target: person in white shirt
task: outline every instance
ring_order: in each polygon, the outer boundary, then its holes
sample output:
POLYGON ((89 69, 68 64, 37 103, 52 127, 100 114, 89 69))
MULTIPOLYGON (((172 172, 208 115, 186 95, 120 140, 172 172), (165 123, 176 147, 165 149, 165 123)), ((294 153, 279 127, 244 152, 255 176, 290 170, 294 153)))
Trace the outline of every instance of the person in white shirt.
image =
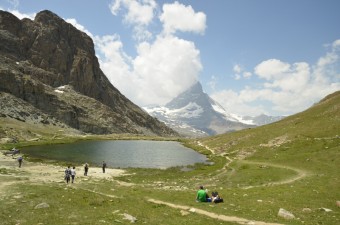
POLYGON ((74 181, 76 173, 74 165, 72 169, 71 168, 71 173, 72 183, 74 183, 74 181))

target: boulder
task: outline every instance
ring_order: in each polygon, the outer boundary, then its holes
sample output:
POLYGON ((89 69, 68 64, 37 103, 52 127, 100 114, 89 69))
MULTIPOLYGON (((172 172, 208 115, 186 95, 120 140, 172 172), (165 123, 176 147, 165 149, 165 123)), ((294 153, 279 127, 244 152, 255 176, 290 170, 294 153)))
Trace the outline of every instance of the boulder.
POLYGON ((44 202, 42 203, 41 203, 35 206, 34 209, 48 208, 50 207, 49 204, 48 204, 44 202))
POLYGON ((126 213, 123 214, 124 218, 122 219, 128 220, 132 223, 134 223, 138 220, 136 218, 131 215, 130 215, 126 213))
POLYGON ((292 213, 282 208, 280 208, 278 214, 278 216, 283 218, 286 219, 294 219, 295 217, 292 213))
POLYGON ((302 212, 307 213, 311 213, 313 211, 309 208, 304 208, 303 207, 302 212))

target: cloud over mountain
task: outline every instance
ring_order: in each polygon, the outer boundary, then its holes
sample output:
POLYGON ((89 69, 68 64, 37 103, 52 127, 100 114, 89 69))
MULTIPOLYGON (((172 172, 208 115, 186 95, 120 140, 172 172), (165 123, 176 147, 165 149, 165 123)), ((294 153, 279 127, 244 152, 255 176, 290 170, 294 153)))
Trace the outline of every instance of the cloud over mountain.
MULTIPOLYGON (((340 51, 340 40, 335 40, 331 45, 325 56, 320 57, 318 61, 315 65, 311 65, 305 62, 300 62, 292 63, 284 62, 278 59, 268 59, 258 64, 254 69, 254 73, 263 83, 259 84, 257 88, 251 87, 245 87, 238 92, 231 90, 216 91, 211 96, 218 101, 226 108, 233 108, 235 113, 242 115, 257 115, 261 113, 272 114, 264 109, 264 104, 270 104, 272 108, 279 115, 290 114, 294 112, 301 111, 309 107, 323 97, 340 89, 339 75, 340 63, 339 57, 340 51)), ((242 71, 239 66, 235 66, 234 71, 242 71)))
MULTIPOLYGON (((177 31, 185 32, 204 33, 206 25, 205 16, 201 11, 197 13, 190 7, 176 2, 172 4, 164 4, 163 9, 160 13, 159 20, 163 25, 164 30, 151 35, 155 37, 147 40, 140 38, 136 46, 137 53, 135 57, 128 56, 124 51, 123 42, 118 35, 113 35, 102 37, 96 37, 95 42, 99 56, 101 67, 112 83, 129 98, 139 105, 160 104, 164 104, 197 82, 199 74, 203 68, 200 59, 200 52, 193 42, 180 38, 174 34, 177 31), (186 14, 186 23, 179 19, 178 13, 186 14)), ((158 19, 154 16, 156 8, 155 1, 137 1, 134 3, 123 1, 113 1, 111 5, 111 12, 116 15, 123 10, 124 18, 135 28, 142 26, 146 29, 151 21, 146 19, 138 19, 140 15, 135 12, 139 10, 147 10, 148 18, 158 19)))

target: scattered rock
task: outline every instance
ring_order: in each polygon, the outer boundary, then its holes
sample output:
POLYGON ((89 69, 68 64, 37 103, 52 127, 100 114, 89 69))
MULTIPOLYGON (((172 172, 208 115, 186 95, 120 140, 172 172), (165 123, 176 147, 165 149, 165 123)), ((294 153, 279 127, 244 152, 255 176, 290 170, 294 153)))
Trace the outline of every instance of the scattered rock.
POLYGON ((121 214, 125 217, 122 219, 128 220, 132 223, 134 223, 138 220, 136 218, 131 215, 124 213, 125 214, 121 214))
POLYGON ((326 208, 322 208, 324 207, 318 209, 321 211, 330 212, 333 210, 326 208))
POLYGON ((13 198, 18 199, 22 198, 24 196, 20 195, 15 195, 17 196, 13 196, 13 198))
POLYGON ((115 214, 119 212, 121 210, 116 210, 111 213, 114 214, 115 214))
POLYGON ((196 212, 196 209, 195 208, 191 208, 190 207, 189 212, 194 212, 192 213, 196 212))
POLYGON ((282 208, 280 208, 278 214, 278 216, 283 218, 286 219, 294 219, 295 217, 292 213, 282 208))
POLYGON ((309 208, 304 208, 303 207, 302 212, 307 213, 311 213, 313 211, 309 208))
POLYGON ((190 214, 188 211, 182 210, 180 212, 182 216, 185 216, 190 214))
POLYGON ((1 138, 0 141, 1 144, 11 143, 15 143, 15 140, 11 138, 1 138))
POLYGON ((44 202, 45 203, 41 203, 35 206, 34 209, 47 208, 51 207, 48 205, 50 204, 48 204, 44 202))

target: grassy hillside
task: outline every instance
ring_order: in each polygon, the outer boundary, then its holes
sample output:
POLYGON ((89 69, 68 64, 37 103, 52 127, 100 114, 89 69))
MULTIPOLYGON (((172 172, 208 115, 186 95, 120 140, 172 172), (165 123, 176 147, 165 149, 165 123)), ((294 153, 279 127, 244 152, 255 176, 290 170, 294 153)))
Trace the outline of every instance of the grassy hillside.
MULTIPOLYGON (((253 186, 250 192, 273 206, 282 207, 295 213, 300 220, 290 221, 289 224, 300 224, 304 221, 308 224, 339 224, 339 209, 335 202, 340 200, 340 194, 339 190, 340 184, 340 91, 328 96, 320 102, 307 110, 275 123, 253 129, 207 138, 200 140, 202 144, 208 146, 217 153, 227 156, 232 160, 229 169, 230 173, 221 182, 235 192, 235 187, 245 188, 253 186), (296 173, 290 178, 279 177, 290 172, 296 173), (274 172, 272 168, 283 168, 288 171, 274 172), (328 208, 334 211, 326 213, 319 208, 328 208), (309 213, 302 212, 303 208, 309 208, 313 211, 309 213), (280 179, 283 184, 279 184, 280 179)), ((243 205, 248 203, 241 201, 243 205)))
POLYGON ((123 217, 130 215, 137 219, 137 224, 184 224, 188 225, 207 224, 240 224, 240 219, 245 218, 241 224, 256 224, 329 225, 340 224, 340 208, 336 205, 340 198, 340 174, 340 92, 337 92, 305 111, 270 125, 202 139, 184 141, 184 144, 208 155, 214 163, 213 165, 196 165, 191 168, 171 168, 166 170, 148 169, 126 169, 125 175, 106 179, 82 176, 81 168, 78 168, 76 183, 70 186, 62 182, 63 170, 55 167, 54 172, 46 172, 50 165, 38 164, 42 169, 35 172, 26 164, 19 170, 15 162, 0 163, 0 220, 4 224, 132 224, 123 217), (201 203, 194 202, 198 185, 204 185, 210 192, 216 190, 224 199, 224 203, 219 204, 201 203), (295 219, 287 220, 277 216, 281 207, 295 215, 295 219), (50 208, 34 209, 41 202, 49 204, 50 208), (267 223, 253 222, 262 221, 267 223))

